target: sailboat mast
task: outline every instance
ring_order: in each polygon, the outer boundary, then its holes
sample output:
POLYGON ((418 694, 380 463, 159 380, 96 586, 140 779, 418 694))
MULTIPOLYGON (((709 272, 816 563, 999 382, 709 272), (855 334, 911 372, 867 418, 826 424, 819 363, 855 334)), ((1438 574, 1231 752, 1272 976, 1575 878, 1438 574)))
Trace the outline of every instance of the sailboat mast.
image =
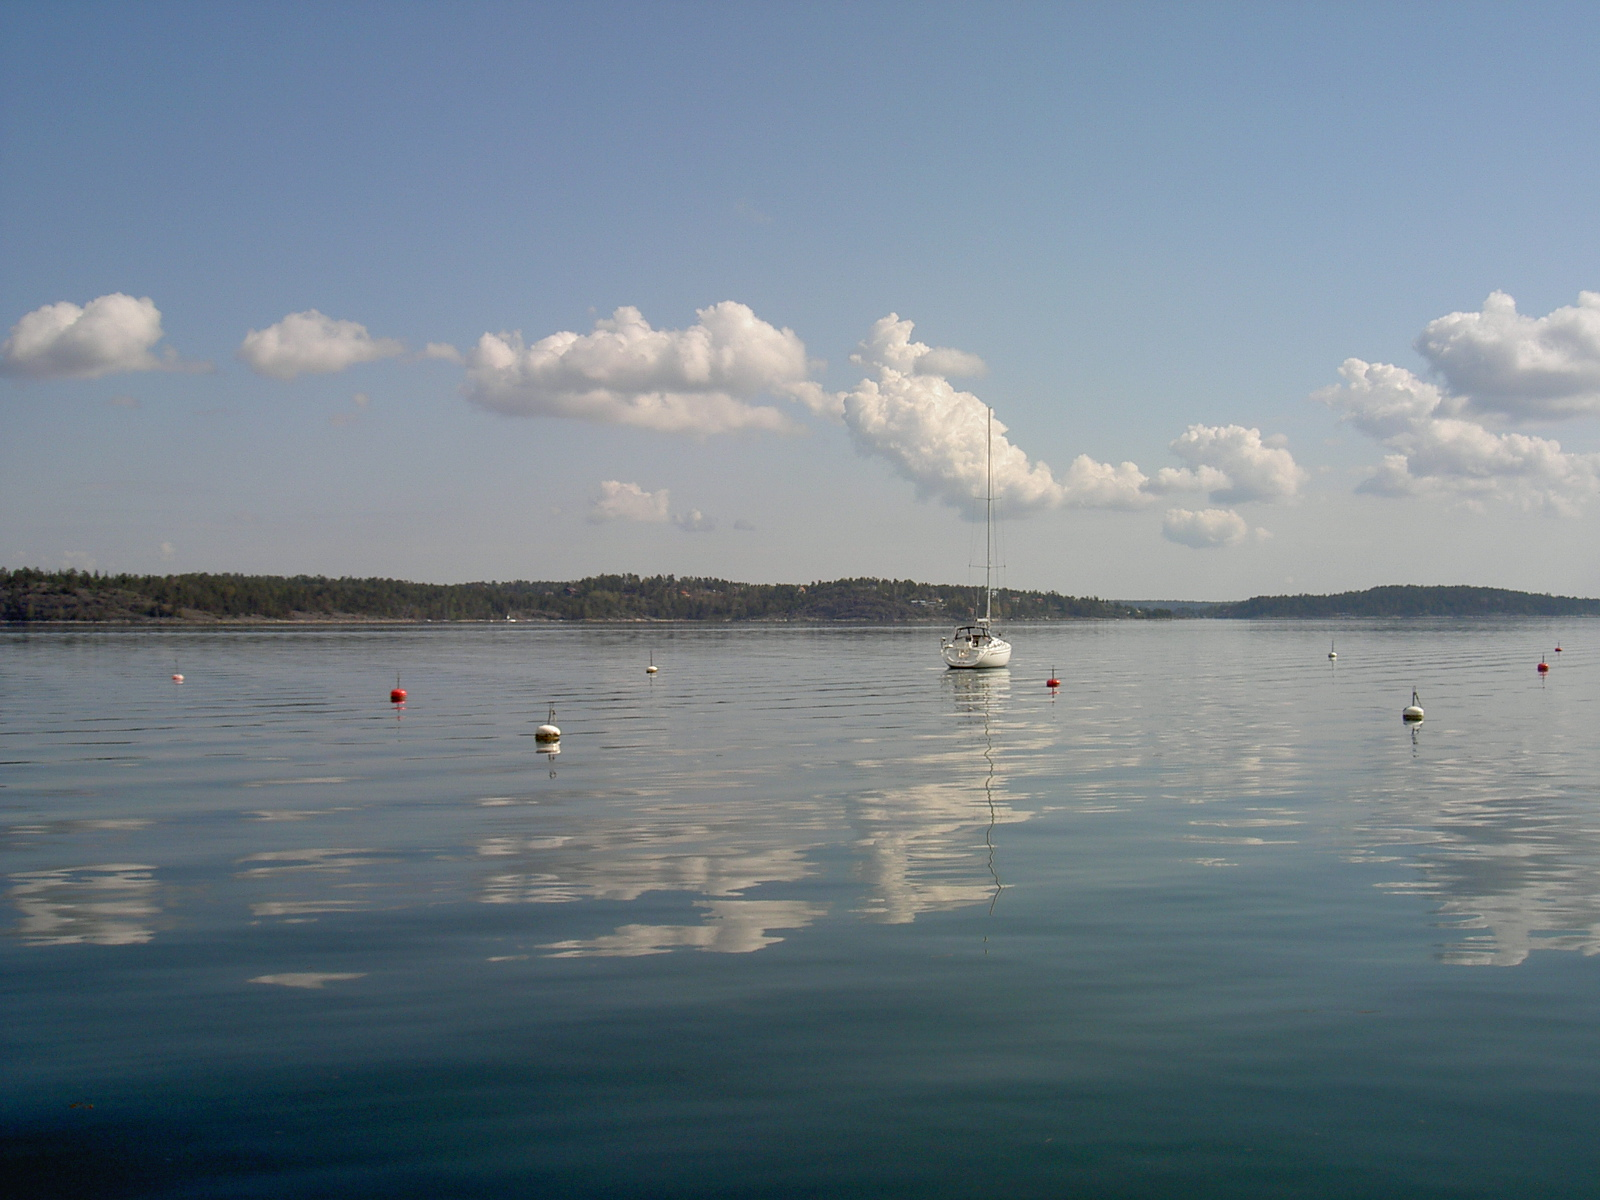
POLYGON ((992 519, 993 499, 992 448, 992 433, 993 411, 991 406, 987 411, 986 452, 986 569, 985 581, 986 601, 984 621, 987 625, 991 621, 993 592, 992 579, 992 549, 993 523, 992 519))

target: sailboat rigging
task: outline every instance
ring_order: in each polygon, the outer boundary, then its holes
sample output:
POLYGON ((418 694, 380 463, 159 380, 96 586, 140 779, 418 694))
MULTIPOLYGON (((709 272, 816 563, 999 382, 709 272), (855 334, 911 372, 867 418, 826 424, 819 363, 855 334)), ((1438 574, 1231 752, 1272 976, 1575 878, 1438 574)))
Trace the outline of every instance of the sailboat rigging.
POLYGON ((985 554, 984 615, 970 624, 958 626, 950 637, 941 640, 942 656, 948 667, 958 669, 976 669, 1004 667, 1008 664, 1012 649, 1009 642, 995 634, 992 628, 993 576, 993 516, 994 504, 992 442, 993 409, 988 409, 985 508, 985 554))

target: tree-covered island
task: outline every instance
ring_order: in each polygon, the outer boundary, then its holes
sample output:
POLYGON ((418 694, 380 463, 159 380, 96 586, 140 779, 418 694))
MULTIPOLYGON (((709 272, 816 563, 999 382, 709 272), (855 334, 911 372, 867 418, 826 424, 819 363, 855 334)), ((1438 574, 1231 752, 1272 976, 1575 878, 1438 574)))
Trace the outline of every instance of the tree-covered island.
MULTIPOLYGON (((221 621, 631 621, 945 623, 972 616, 977 588, 866 578, 796 584, 748 584, 717 579, 668 576, 605 575, 569 582, 491 582, 431 584, 379 578, 282 577, 228 574, 139 575, 23 569, 0 572, 0 617, 9 622, 199 623, 221 621)), ((1081 618, 1168 618, 1170 611, 1055 593, 1006 589, 996 592, 996 612, 1008 620, 1055 620, 1081 618)))

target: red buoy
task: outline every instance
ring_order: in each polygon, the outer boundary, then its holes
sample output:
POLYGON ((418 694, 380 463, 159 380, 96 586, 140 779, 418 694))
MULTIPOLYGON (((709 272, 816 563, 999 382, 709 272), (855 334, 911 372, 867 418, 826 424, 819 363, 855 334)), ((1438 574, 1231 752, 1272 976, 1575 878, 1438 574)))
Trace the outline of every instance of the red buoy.
POLYGON ((184 682, 184 675, 175 672, 171 677, 172 681, 180 684, 184 682))
POLYGON ((1562 653, 1562 646, 1558 645, 1554 647, 1554 652, 1558 653, 1562 653))
POLYGON ((1046 686, 1052 689, 1058 688, 1060 684, 1059 678, 1055 674, 1053 667, 1051 675, 1046 681, 1046 686))
POLYGON ((1549 665, 1542 656, 1536 670, 1540 673, 1548 672, 1549 665))
POLYGON ((389 699, 393 703, 403 703, 407 697, 407 693, 404 689, 396 688, 391 690, 389 699))

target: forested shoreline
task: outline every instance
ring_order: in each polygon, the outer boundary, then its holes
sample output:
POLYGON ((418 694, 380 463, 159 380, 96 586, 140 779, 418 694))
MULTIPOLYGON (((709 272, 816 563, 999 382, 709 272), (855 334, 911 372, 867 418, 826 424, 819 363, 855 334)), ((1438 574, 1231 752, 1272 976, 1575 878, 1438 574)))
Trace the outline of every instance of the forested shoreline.
MULTIPOLYGON (((979 592, 974 587, 866 578, 794 584, 750 584, 703 577, 604 575, 574 581, 431 584, 392 579, 226 574, 141 575, 26 569, 0 570, 0 619, 8 623, 162 623, 383 621, 392 622, 600 621, 947 623, 972 617, 979 592)), ((1196 617, 1235 619, 1306 619, 1527 616, 1600 616, 1600 600, 1479 587, 1398 585, 1330 595, 1258 596, 1239 602, 1153 604, 1011 589, 996 592, 996 618, 1011 621, 1196 617)))
MULTIPOLYGON (((194 623, 225 621, 624 621, 628 620, 907 623, 948 622, 973 616, 976 588, 865 578, 803 584, 749 584, 699 577, 607 575, 573 581, 430 584, 380 578, 281 577, 232 574, 137 575, 22 569, 0 572, 0 618, 7 622, 194 623)), ((1008 620, 1123 619, 1170 618, 1170 611, 1044 592, 1003 589, 996 594, 996 614, 1008 620)))
POLYGON ((1322 595, 1257 596, 1244 601, 1215 605, 1204 614, 1212 617, 1250 619, 1293 619, 1530 616, 1600 616, 1600 600, 1470 586, 1389 585, 1356 592, 1322 595))

